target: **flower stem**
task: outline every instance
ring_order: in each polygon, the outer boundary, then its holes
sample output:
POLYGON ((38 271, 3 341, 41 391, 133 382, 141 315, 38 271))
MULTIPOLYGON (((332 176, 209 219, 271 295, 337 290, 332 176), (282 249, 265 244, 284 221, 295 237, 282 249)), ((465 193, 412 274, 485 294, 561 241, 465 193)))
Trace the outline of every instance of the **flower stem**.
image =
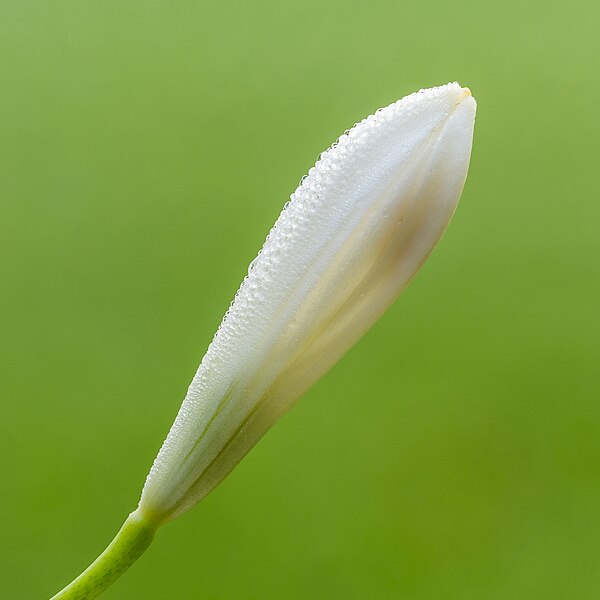
POLYGON ((51 600, 90 600, 97 597, 111 585, 139 558, 152 542, 158 525, 138 510, 130 514, 115 537, 103 553, 82 573, 61 591, 51 598, 51 600))

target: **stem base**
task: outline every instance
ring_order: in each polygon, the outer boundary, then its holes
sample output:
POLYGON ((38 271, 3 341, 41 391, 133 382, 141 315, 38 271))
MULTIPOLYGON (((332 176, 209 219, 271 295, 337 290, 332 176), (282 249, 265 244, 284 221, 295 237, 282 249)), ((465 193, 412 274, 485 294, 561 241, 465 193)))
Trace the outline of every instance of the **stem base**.
POLYGON ((143 553, 153 540, 157 526, 142 515, 139 509, 130 514, 115 537, 103 553, 82 573, 73 581, 62 590, 52 597, 51 600, 90 600, 97 597, 121 576, 143 553))

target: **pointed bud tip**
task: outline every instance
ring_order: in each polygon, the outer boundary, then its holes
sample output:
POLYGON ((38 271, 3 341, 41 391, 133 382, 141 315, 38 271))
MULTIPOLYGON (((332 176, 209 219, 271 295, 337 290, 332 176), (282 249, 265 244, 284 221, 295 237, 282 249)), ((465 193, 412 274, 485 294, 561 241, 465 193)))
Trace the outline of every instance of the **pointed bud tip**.
POLYGON ((462 87, 461 85, 461 94, 459 99, 459 103, 465 102, 466 101, 470 101, 475 107, 477 103, 475 99, 473 96, 471 91, 469 87, 462 87))
POLYGON ((455 94, 459 93, 458 94, 458 99, 459 103, 472 98, 472 93, 470 88, 462 85, 457 82, 452 82, 440 87, 445 88, 455 94))
POLYGON ((464 106, 469 114, 470 113, 474 119, 477 106, 477 103, 469 87, 464 87, 457 82, 452 82, 440 87, 446 90, 451 96, 454 99, 455 107, 464 106))
POLYGON ((445 98, 449 103, 455 107, 465 103, 475 108, 477 104, 469 87, 465 87, 455 81, 443 85, 419 90, 419 92, 410 95, 399 101, 416 99, 417 101, 426 100, 435 100, 441 98, 445 98))

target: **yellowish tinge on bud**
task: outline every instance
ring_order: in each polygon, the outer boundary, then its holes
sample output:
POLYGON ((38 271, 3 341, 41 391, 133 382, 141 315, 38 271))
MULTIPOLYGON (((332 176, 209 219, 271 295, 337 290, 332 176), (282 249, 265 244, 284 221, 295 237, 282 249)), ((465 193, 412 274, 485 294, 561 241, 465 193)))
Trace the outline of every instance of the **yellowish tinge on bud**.
POLYGON ((191 384, 183 404, 146 480, 139 509, 160 522, 171 520, 193 506, 219 484, 278 418, 370 328, 408 283, 435 246, 451 219, 465 182, 471 149, 476 104, 468 89, 454 83, 409 95, 355 125, 322 155, 287 203, 227 312, 191 384))

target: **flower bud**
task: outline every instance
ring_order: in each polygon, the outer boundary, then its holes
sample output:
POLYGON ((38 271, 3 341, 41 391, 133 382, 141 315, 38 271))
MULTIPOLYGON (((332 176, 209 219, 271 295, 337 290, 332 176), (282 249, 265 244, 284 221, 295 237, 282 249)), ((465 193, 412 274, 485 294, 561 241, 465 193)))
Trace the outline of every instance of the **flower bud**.
POLYGON ((138 508, 160 522, 167 522, 189 509, 221 482, 268 429, 368 330, 410 281, 437 243, 453 215, 466 178, 471 149, 476 104, 468 89, 454 83, 411 94, 358 123, 320 156, 282 211, 229 308, 188 390, 186 398, 148 476, 138 508))

